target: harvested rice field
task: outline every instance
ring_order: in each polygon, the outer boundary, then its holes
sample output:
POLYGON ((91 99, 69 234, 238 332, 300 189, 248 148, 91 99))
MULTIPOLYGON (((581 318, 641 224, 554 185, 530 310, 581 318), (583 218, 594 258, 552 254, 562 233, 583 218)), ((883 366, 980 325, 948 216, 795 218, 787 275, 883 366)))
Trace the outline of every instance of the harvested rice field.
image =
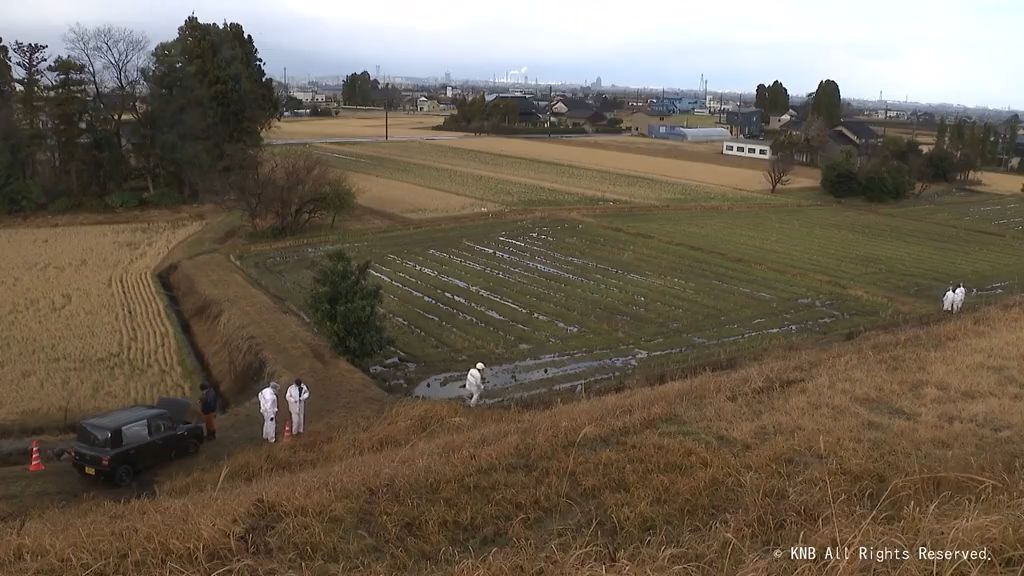
POLYGON ((422 142, 398 142, 350 145, 318 145, 315 150, 329 157, 334 165, 351 173, 376 176, 404 182, 511 208, 612 205, 784 204, 790 201, 783 196, 746 192, 680 181, 522 158, 422 142))
POLYGON ((0 278, 0 315, 5 321, 0 336, 0 389, 6 400, 0 407, 0 432, 19 424, 39 431, 75 423, 79 417, 132 403, 153 403, 161 395, 187 395, 191 391, 180 361, 178 341, 153 271, 168 251, 202 226, 191 218, 139 223, 56 226, 14 226, 0 229, 0 252, 5 273, 0 278))
MULTIPOLYGON (((648 177, 666 178, 680 181, 753 192, 767 192, 768 186, 759 170, 750 170, 695 161, 678 160, 647 155, 563 145, 530 139, 496 138, 462 139, 433 142, 429 145, 455 148, 576 166, 648 177)), ((789 188, 818 187, 818 180, 806 177, 794 176, 789 188)))
POLYGON ((359 173, 349 173, 349 180, 357 189, 356 200, 359 204, 375 210, 386 212, 409 218, 419 219, 489 211, 499 208, 498 203, 486 202, 421 186, 359 173))

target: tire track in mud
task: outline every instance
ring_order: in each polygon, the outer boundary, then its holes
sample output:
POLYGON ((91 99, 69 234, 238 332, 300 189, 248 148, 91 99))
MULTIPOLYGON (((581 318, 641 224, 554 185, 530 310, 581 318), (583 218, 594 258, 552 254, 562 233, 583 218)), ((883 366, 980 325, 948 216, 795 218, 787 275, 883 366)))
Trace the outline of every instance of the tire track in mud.
MULTIPOLYGON (((457 318, 468 321, 480 328, 498 335, 503 339, 515 341, 512 336, 461 311, 446 305, 434 298, 407 286, 371 268, 371 274, 383 280, 389 284, 407 292, 420 299, 436 306, 442 310, 456 316, 457 318)), ((392 270, 379 264, 374 264, 373 267, 405 279, 422 287, 429 287, 420 281, 400 272, 392 270)), ((450 327, 455 327, 435 316, 436 321, 450 327)))
MULTIPOLYGON (((544 253, 550 257, 580 266, 599 270, 592 275, 599 283, 615 292, 632 297, 642 303, 644 310, 651 315, 659 315, 659 311, 647 309, 652 306, 675 315, 693 315, 702 313, 707 316, 709 310, 692 291, 687 288, 662 282, 653 278, 645 277, 591 261, 544 248, 527 238, 528 235, 520 235, 517 240, 504 235, 498 237, 500 241, 544 253), (671 296, 667 291, 675 292, 686 296, 685 302, 698 310, 679 308, 680 298, 671 296), (625 280, 603 274, 599 271, 609 272, 615 275, 622 276, 625 280), (614 285, 619 288, 613 288, 609 285, 614 285)), ((531 253, 530 257, 539 258, 546 262, 551 262, 531 253)))
MULTIPOLYGON (((439 278, 443 281, 508 307, 520 313, 528 315, 535 319, 552 323, 568 333, 574 333, 580 330, 579 326, 565 324, 557 319, 553 319, 525 308, 514 302, 481 288, 475 286, 470 283, 435 271, 411 262, 404 261, 393 256, 388 256, 392 258, 423 273, 439 278)), ((456 298, 462 303, 484 312, 488 315, 501 321, 508 322, 524 331, 533 333, 534 329, 519 324, 502 316, 496 312, 448 293, 443 293, 452 298, 456 298)), ((555 340, 549 336, 548 340, 555 343, 555 340)))

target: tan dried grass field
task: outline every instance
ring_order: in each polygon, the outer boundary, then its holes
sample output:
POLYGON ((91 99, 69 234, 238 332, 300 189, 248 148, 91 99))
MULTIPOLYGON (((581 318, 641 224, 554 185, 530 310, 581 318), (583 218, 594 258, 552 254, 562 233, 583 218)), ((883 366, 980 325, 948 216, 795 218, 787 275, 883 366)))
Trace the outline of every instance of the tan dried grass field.
POLYGON ((1024 194, 1024 176, 1015 174, 992 172, 982 172, 979 176, 983 184, 975 187, 982 191, 1001 194, 1024 194))
POLYGON ((189 393, 174 330, 151 272, 169 250, 203 226, 191 218, 145 223, 23 227, 17 226, 0 230, 0 260, 5 274, 0 275, 0 316, 5 320, 0 336, 0 392, 6 400, 0 405, 0 429, 41 430, 75 421, 78 417, 127 404, 154 401, 161 395, 181 395, 189 393))
MULTIPOLYGON (((385 137, 385 118, 383 112, 367 111, 353 114, 345 114, 330 118, 291 118, 276 122, 264 136, 269 139, 328 138, 357 137, 385 137)), ((443 121, 442 117, 435 115, 391 113, 388 119, 388 132, 390 136, 398 137, 431 135, 430 129, 443 121)))
MULTIPOLYGON (((655 157, 646 155, 562 145, 534 140, 503 138, 468 138, 464 139, 431 142, 431 145, 450 146, 523 158, 547 161, 630 174, 659 177, 749 191, 768 191, 768 186, 760 171, 723 166, 706 163, 655 157)), ((818 181, 795 176, 789 186, 793 188, 818 186, 818 181)))
POLYGON ((496 204, 424 187, 359 173, 349 173, 348 177, 357 189, 357 202, 369 208, 411 218, 426 218, 471 213, 501 208, 496 204))

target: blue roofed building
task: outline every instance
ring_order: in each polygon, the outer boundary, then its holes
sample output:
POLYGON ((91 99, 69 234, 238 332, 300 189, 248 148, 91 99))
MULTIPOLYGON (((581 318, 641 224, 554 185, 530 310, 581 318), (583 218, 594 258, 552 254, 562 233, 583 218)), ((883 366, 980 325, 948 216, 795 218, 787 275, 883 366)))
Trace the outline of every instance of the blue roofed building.
POLYGON ((692 112, 701 105, 698 99, 678 97, 663 97, 648 105, 649 112, 653 115, 672 115, 692 112))

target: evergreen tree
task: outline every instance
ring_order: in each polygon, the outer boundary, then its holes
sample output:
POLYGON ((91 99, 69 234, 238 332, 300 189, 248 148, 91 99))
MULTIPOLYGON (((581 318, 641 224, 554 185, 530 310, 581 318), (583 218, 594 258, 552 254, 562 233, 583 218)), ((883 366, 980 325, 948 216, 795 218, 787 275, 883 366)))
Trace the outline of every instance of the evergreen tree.
POLYGON ((16 87, 9 48, 3 42, 0 37, 0 213, 12 212, 18 209, 20 202, 17 197, 24 184, 24 160, 22 156, 21 131, 15 116, 15 105, 16 87))
POLYGON ((820 82, 814 94, 812 108, 812 113, 823 120, 826 126, 830 129, 840 124, 842 116, 842 104, 841 93, 838 84, 829 78, 820 82))
POLYGON ((81 125, 88 110, 88 102, 86 96, 86 88, 85 67, 80 63, 66 57, 58 57, 47 69, 53 79, 48 89, 48 116, 50 123, 51 138, 54 148, 53 152, 55 173, 61 183, 67 182, 74 197, 79 197, 80 140, 85 132, 81 125))
POLYGON ((947 145, 948 132, 949 128, 944 115, 939 120, 936 131, 936 148, 943 148, 947 145))
POLYGON ((191 15, 178 30, 177 39, 157 45, 153 55, 153 66, 146 78, 149 91, 149 106, 142 124, 151 136, 150 152, 166 181, 187 197, 195 198, 201 190, 216 190, 239 173, 253 168, 256 154, 262 144, 262 133, 279 114, 280 106, 271 79, 267 78, 252 38, 236 23, 215 24, 203 23, 191 15))
POLYGON ((315 271, 309 305, 312 317, 318 328, 336 352, 356 364, 362 364, 381 353, 392 342, 385 331, 384 323, 380 310, 382 298, 381 287, 369 281, 371 262, 366 261, 356 267, 345 252, 339 250, 328 255, 315 271))
POLYGON ((774 116, 782 115, 788 111, 790 107, 790 100, 788 91, 780 81, 776 80, 767 88, 766 95, 766 111, 769 115, 774 116))
POLYGON ((20 89, 15 93, 16 117, 20 120, 22 131, 22 143, 24 147, 25 175, 27 179, 35 178, 38 174, 39 156, 43 153, 46 142, 46 135, 43 127, 45 99, 43 89, 43 82, 46 62, 49 58, 46 54, 47 45, 16 41, 12 47, 15 57, 14 64, 21 72, 14 81, 20 89))

